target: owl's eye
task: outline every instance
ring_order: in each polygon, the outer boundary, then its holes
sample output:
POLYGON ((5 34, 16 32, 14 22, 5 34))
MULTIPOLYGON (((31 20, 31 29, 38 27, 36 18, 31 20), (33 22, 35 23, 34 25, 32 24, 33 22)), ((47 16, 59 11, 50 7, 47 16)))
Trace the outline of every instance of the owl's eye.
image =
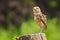
POLYGON ((35 8, 38 9, 40 8, 35 8))

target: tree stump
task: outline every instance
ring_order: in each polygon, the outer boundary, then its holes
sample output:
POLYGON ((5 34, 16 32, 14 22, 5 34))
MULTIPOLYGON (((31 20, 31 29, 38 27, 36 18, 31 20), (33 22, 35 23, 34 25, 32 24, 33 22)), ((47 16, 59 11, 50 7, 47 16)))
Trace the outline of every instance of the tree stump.
POLYGON ((18 38, 15 39, 17 40, 47 40, 46 37, 45 33, 39 33, 37 34, 33 34, 22 36, 18 38))

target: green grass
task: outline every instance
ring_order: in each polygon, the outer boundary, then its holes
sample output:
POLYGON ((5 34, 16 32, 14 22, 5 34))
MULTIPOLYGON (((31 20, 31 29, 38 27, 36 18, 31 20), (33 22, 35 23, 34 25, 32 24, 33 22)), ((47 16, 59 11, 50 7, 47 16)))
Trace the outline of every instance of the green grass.
MULTIPOLYGON (((16 28, 12 26, 10 27, 13 27, 8 30, 4 30, 3 28, 0 28, 0 40, 15 40, 16 37, 24 35, 32 34, 39 33, 40 32, 40 28, 39 27, 34 21, 35 20, 30 20, 27 22, 23 22, 19 32, 17 29, 16 31, 16 28)), ((60 28, 60 26, 59 28, 60 24, 57 25, 57 19, 53 18, 54 19, 48 19, 47 24, 48 28, 47 26, 47 30, 46 34, 47 40, 60 40, 60 36, 59 38, 60 34, 60 30, 59 32, 60 28)))

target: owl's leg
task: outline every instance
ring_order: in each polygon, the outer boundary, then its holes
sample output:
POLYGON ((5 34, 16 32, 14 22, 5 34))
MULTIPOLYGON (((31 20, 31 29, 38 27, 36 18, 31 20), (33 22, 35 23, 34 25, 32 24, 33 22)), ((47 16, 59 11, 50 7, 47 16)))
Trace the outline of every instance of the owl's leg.
POLYGON ((40 32, 41 34, 43 30, 41 26, 40 28, 40 32))
POLYGON ((43 40, 42 32, 43 30, 41 26, 40 28, 40 32, 41 40, 43 40))

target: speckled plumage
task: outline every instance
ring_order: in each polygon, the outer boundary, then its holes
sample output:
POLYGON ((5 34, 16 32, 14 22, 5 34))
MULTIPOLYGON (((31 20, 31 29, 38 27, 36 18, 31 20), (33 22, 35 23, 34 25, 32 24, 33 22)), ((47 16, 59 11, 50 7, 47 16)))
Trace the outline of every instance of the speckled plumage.
POLYGON ((44 30, 45 32, 47 29, 47 25, 46 20, 47 22, 46 15, 42 14, 42 13, 39 7, 37 6, 35 7, 33 7, 34 17, 35 22, 40 26, 40 28, 44 30))

